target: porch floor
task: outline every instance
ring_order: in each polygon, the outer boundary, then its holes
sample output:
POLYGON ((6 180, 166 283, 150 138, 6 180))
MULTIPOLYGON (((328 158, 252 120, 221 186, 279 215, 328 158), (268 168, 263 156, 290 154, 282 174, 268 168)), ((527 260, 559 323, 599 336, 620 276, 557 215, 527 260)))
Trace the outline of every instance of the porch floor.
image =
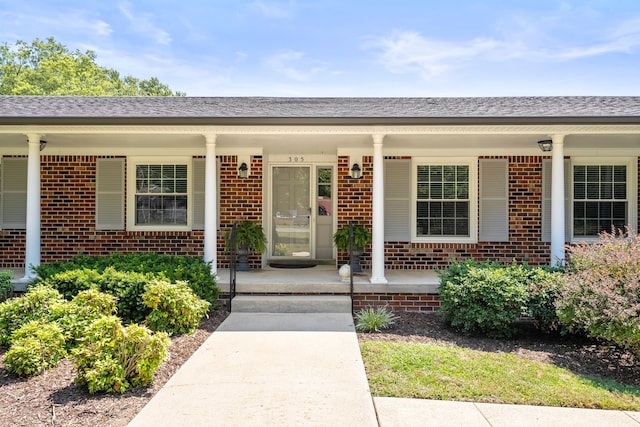
MULTIPOLYGON (((289 269, 282 269, 267 267, 246 272, 236 272, 236 292, 241 293, 349 293, 349 283, 342 283, 336 267, 328 265, 319 265, 311 268, 289 269)), ((373 284, 369 282, 370 274, 367 270, 363 274, 353 275, 354 285, 354 292, 359 293, 437 293, 439 279, 434 270, 386 270, 385 274, 388 284, 373 284)), ((222 292, 229 292, 230 280, 230 271, 226 269, 218 269, 218 285, 222 292)))

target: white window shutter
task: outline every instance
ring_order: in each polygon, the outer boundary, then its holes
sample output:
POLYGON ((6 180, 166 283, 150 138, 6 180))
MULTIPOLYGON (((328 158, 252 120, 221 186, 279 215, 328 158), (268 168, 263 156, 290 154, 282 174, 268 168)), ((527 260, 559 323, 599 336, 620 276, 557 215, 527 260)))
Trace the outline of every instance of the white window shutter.
MULTIPOLYGON (((542 242, 551 242, 551 199, 552 177, 552 163, 551 159, 543 159, 542 168, 542 242)), ((571 190, 571 167, 569 159, 565 159, 564 169, 565 185, 565 242, 570 242, 571 238, 572 230, 570 218, 572 217, 571 190)))
POLYGON ((96 167, 96 229, 101 230, 122 230, 125 228, 124 215, 124 159, 98 159, 96 167))
POLYGON ((384 207, 384 241, 394 241, 407 242, 411 240, 411 164, 410 160, 404 159, 389 159, 384 161, 384 192, 385 196, 384 207))
POLYGON ((206 170, 205 159, 201 158, 198 158, 193 160, 192 166, 193 174, 193 206, 192 225, 192 229, 197 230, 204 230, 205 214, 205 172, 206 170))
POLYGON ((3 158, 2 171, 2 228, 17 229, 26 229, 27 184, 27 158, 3 158))
POLYGON ((479 240, 483 241, 504 242, 509 240, 508 177, 508 161, 505 159, 480 159, 480 223, 479 240))

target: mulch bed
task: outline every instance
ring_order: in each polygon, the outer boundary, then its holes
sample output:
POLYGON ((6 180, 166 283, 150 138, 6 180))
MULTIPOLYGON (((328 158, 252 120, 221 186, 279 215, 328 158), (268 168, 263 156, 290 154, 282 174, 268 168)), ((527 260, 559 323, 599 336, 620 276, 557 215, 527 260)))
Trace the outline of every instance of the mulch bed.
MULTIPOLYGON (((125 426, 144 406, 162 386, 207 338, 229 314, 222 308, 203 321, 200 328, 192 336, 173 337, 170 352, 170 360, 157 371, 152 386, 130 390, 122 395, 101 394, 89 395, 85 388, 73 384, 73 364, 68 360, 63 361, 59 366, 38 376, 24 379, 7 373, 4 369, 0 369, 0 426, 125 426)), ((632 353, 619 348, 576 337, 553 337, 541 334, 524 325, 521 334, 510 340, 466 337, 456 333, 443 325, 438 315, 417 313, 396 313, 399 317, 394 326, 382 333, 370 334, 358 333, 359 340, 406 341, 452 345, 492 352, 506 352, 533 359, 557 364, 583 375, 613 379, 625 384, 640 386, 640 362, 632 353)))

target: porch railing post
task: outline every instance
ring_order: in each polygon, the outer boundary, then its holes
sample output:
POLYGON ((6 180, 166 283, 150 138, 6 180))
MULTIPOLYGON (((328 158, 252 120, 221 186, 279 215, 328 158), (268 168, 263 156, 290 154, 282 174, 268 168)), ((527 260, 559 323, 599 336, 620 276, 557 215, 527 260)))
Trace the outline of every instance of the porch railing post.
POLYGON ((236 224, 234 223, 231 227, 229 238, 230 269, 230 276, 229 299, 229 313, 232 309, 232 301, 236 294, 236 273, 237 269, 236 264, 236 255, 237 251, 236 244, 236 224))
POLYGON ((354 314, 354 294, 353 271, 353 253, 354 237, 354 233, 353 222, 349 222, 349 265, 350 287, 351 309, 351 313, 354 314))

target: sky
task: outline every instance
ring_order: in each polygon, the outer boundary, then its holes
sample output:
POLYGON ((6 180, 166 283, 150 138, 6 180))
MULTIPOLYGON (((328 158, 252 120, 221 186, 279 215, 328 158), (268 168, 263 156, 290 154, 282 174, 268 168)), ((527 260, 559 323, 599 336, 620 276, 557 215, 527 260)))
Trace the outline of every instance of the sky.
POLYGON ((0 43, 14 45, 17 40, 29 41, 51 37, 72 50, 95 51, 98 64, 141 79, 156 77, 171 88, 191 96, 400 96, 485 96, 640 95, 640 1, 636 0, 438 0, 139 0, 68 0, 0 0, 0 43))

